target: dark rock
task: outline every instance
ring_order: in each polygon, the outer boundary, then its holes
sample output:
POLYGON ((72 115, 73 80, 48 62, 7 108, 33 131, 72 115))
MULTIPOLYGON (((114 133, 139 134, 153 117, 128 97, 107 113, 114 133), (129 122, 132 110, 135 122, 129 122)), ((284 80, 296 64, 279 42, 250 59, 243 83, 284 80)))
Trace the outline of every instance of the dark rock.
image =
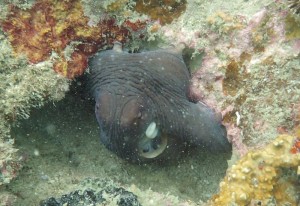
POLYGON ((91 189, 87 189, 83 191, 79 190, 74 191, 59 198, 50 197, 50 198, 42 201, 40 205, 41 206, 88 206, 86 205, 92 206, 99 205, 99 203, 105 205, 112 201, 112 200, 116 201, 118 206, 142 206, 137 199, 137 196, 121 187, 112 187, 106 188, 101 190, 97 192, 91 189))

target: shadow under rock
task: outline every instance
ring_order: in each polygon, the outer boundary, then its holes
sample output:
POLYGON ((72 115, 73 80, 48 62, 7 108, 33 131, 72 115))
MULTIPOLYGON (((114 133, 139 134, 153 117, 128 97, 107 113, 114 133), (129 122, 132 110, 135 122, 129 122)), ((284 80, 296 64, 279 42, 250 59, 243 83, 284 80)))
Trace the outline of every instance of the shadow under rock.
POLYGON ((12 130, 12 135, 16 141, 15 147, 19 149, 20 154, 26 157, 24 169, 20 171, 19 175, 8 187, 9 192, 19 194, 16 205, 37 205, 41 200, 75 191, 79 183, 87 177, 95 177, 108 178, 123 185, 129 186, 133 184, 142 190, 146 190, 150 188, 154 191, 161 193, 169 193, 176 196, 183 200, 192 200, 196 202, 200 200, 206 201, 213 194, 217 192, 220 180, 224 177, 227 167, 226 160, 230 158, 230 154, 209 153, 198 148, 188 153, 177 161, 164 164, 155 164, 135 165, 119 158, 108 150, 100 143, 98 125, 94 113, 94 103, 85 97, 83 88, 80 82, 72 86, 70 91, 61 102, 49 103, 42 108, 33 110, 29 119, 20 121, 12 130))

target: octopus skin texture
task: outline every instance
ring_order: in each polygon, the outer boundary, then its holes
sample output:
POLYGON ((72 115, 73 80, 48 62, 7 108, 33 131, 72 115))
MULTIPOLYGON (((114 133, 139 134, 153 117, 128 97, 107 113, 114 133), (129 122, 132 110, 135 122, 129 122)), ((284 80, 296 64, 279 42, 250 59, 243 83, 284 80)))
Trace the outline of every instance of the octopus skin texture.
POLYGON ((121 157, 134 162, 142 163, 157 160, 162 161, 179 157, 181 153, 191 146, 208 149, 214 152, 227 152, 231 150, 231 145, 227 140, 225 127, 221 123, 221 121, 213 111, 201 102, 195 103, 189 100, 188 96, 190 81, 190 74, 183 60, 181 52, 182 48, 175 48, 163 49, 138 53, 130 53, 122 51, 122 45, 116 42, 112 50, 102 51, 94 55, 89 61, 89 66, 90 72, 89 83, 92 94, 95 100, 95 113, 100 129, 100 137, 101 141, 107 148, 121 157))

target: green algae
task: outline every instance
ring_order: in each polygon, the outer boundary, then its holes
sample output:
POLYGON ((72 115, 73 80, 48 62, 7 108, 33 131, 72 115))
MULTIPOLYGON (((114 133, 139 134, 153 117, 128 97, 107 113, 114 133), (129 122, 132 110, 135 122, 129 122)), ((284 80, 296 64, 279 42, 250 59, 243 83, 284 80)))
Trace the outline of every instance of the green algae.
POLYGON ((300 39, 300 21, 297 20, 294 16, 289 14, 286 18, 285 20, 286 30, 286 38, 289 40, 300 39))
POLYGON ((6 1, 0 1, 0 20, 1 20, 5 19, 9 12, 9 7, 11 6, 15 6, 22 9, 27 10, 25 9, 30 9, 32 7, 36 0, 8 0, 6 1))

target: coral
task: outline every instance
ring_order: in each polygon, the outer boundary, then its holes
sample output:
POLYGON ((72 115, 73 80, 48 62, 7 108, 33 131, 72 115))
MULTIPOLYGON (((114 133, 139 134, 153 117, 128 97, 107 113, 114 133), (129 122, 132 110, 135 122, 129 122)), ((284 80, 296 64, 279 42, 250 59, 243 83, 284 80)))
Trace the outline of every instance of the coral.
POLYGON ((285 19, 286 31, 286 37, 289 41, 290 40, 300 39, 300 21, 296 21, 298 20, 293 16, 291 15, 287 15, 285 19))
POLYGON ((245 27, 245 25, 243 21, 244 20, 243 18, 239 18, 239 16, 233 16, 223 11, 217 11, 217 12, 207 18, 207 22, 214 31, 218 33, 227 34, 233 31, 234 30, 239 30, 245 27))
POLYGON ((6 0, 4 1, 0 1, 0 20, 4 20, 7 16, 9 13, 9 9, 12 5, 16 6, 25 10, 31 8, 35 2, 35 0, 6 0))
POLYGON ((292 107, 292 118, 294 125, 296 129, 300 126, 300 103, 295 103, 297 104, 293 104, 292 107))
POLYGON ((14 139, 10 138, 10 125, 18 119, 23 118, 28 118, 29 114, 30 108, 42 106, 46 101, 55 100, 59 100, 63 98, 66 91, 68 91, 69 83, 65 78, 53 71, 51 62, 45 62, 34 65, 29 65, 24 57, 15 58, 12 52, 12 48, 0 29, 0 83, 0 94, 1 98, 0 115, 0 185, 4 183, 8 183, 12 178, 16 177, 18 171, 21 167, 22 158, 17 154, 17 150, 13 148, 14 139))
POLYGON ((195 49, 191 61, 192 68, 191 95, 195 100, 201 100, 223 114, 223 123, 227 126, 228 137, 241 155, 247 153, 247 147, 258 147, 268 143, 280 133, 293 130, 294 125, 292 118, 292 106, 300 102, 300 86, 298 82, 300 65, 299 56, 300 52, 299 29, 299 22, 294 15, 290 15, 290 11, 285 2, 280 3, 272 1, 261 1, 254 5, 249 2, 242 2, 233 1, 226 4, 204 1, 198 4, 188 1, 187 10, 178 20, 170 25, 165 25, 161 28, 163 39, 176 43, 183 42, 189 47, 195 49), (201 56, 201 66, 194 66, 193 63, 197 61, 197 56, 201 56), (195 12, 202 15, 195 17, 188 15, 195 12))
POLYGON ((0 48, 0 69, 1 73, 0 78, 1 82, 0 89, 1 98, 0 117, 0 184, 7 183, 16 176, 17 172, 22 166, 17 150, 13 148, 13 140, 10 135, 10 127, 12 123, 21 118, 28 118, 31 107, 41 107, 46 101, 56 101, 62 99, 69 86, 69 82, 65 77, 72 78, 83 73, 87 65, 87 58, 99 49, 104 49, 116 40, 124 42, 131 38, 140 39, 144 37, 145 23, 148 17, 144 18, 132 9, 127 11, 124 5, 133 5, 128 1, 108 1, 100 3, 101 9, 93 8, 95 3, 85 3, 89 0, 81 1, 77 0, 65 1, 48 0, 28 1, 14 1, 0 2, 0 9, 1 13, 0 20, 0 48), (93 14, 97 21, 91 18, 93 14), (117 18, 112 17, 116 14, 117 18))
MULTIPOLYGON (((124 19, 128 19, 128 18, 132 19, 133 14, 127 8, 129 4, 130 6, 130 0, 111 0, 101 1, 85 0, 81 0, 81 1, 83 8, 84 15, 89 18, 89 20, 88 25, 93 26, 97 26, 98 23, 104 18, 108 17, 112 17, 114 16, 116 20, 118 25, 121 25, 124 21, 124 19)), ((134 21, 138 20, 136 19, 137 20, 132 20, 134 21)))
POLYGON ((13 140, 8 140, 6 141, 2 139, 0 139, 0 185, 4 183, 8 183, 11 179, 16 177, 18 171, 21 167, 20 161, 17 160, 17 154, 16 156, 17 149, 13 148, 13 140))
MULTIPOLYGON (((299 194, 295 194, 296 163, 291 163, 299 157, 299 139, 284 134, 274 141, 283 145, 278 147, 272 143, 266 147, 266 151, 254 151, 247 153, 248 147, 261 147, 271 141, 280 133, 292 130, 300 122, 299 109, 300 92, 299 83, 300 53, 298 0, 232 1, 183 1, 175 6, 177 1, 162 1, 116 0, 96 1, 88 0, 54 1, 38 0, 36 4, 32 1, 10 0, 0 2, 1 23, 17 55, 17 59, 12 55, 10 45, 1 33, 0 49, 0 85, 1 100, 0 113, 0 167, 1 173, 0 184, 7 183, 14 177, 19 166, 15 164, 18 157, 9 134, 11 121, 23 117, 28 117, 30 108, 41 106, 44 102, 61 99, 68 88, 68 81, 53 72, 52 68, 71 78, 82 73, 86 65, 86 58, 99 48, 105 48, 108 43, 119 37, 127 40, 132 35, 132 39, 145 36, 144 30, 150 33, 148 40, 153 39, 152 31, 166 42, 175 44, 182 42, 194 50, 192 62, 196 59, 197 55, 201 56, 200 63, 193 67, 191 90, 196 100, 202 100, 223 113, 224 123, 227 127, 229 136, 235 148, 244 156, 237 165, 228 171, 232 179, 233 171, 248 172, 239 165, 253 160, 258 171, 251 170, 241 182, 225 179, 220 194, 215 196, 214 201, 225 199, 229 193, 223 192, 226 188, 231 189, 228 183, 233 181, 237 186, 235 190, 240 194, 236 198, 242 198, 250 204, 262 204, 256 199, 263 198, 264 202, 276 200, 278 204, 287 201, 292 203, 299 194), (269 181, 269 187, 263 188, 262 184, 255 188, 257 181, 250 175, 267 175, 271 178, 259 182, 269 181), (241 186, 247 185, 252 194, 243 196, 241 186), (25 54, 30 61, 37 64, 29 65, 21 54, 25 54), (282 153, 275 156, 270 152, 276 149, 282 153), (269 162, 256 163, 261 158, 267 158, 269 162), (153 20, 158 20, 154 26, 147 25, 153 20), (261 155, 258 159, 252 158, 253 154, 261 155), (159 5, 163 8, 158 10, 152 9, 159 5), (166 14, 158 17, 162 11, 166 14), (271 200, 267 195, 275 197, 271 200), (280 157, 286 157, 285 162, 280 157), (101 34, 101 38, 94 34, 101 34)), ((145 203, 156 205, 163 203, 168 204, 164 195, 139 191, 145 203)), ((138 193, 138 189, 133 187, 132 192, 138 193)))
POLYGON ((258 142, 262 144, 266 143, 272 136, 276 136, 283 129, 292 131, 293 123, 290 119, 292 114, 291 106, 300 100, 298 93, 300 88, 298 84, 294 81, 299 78, 298 70, 299 66, 298 53, 292 47, 292 42, 286 42, 285 29, 286 29, 285 16, 275 17, 273 11, 263 9, 254 16, 247 27, 236 33, 234 40, 230 44, 228 55, 225 65, 220 67, 224 69, 225 73, 223 81, 223 92, 226 96, 226 104, 232 105, 233 104, 235 108, 231 114, 226 114, 231 116, 233 122, 237 121, 236 111, 241 118, 238 125, 243 130, 244 140, 248 145, 252 146, 258 142))
MULTIPOLYGON (((35 3, 30 9, 22 10, 15 6, 11 6, 10 12, 5 20, 1 21, 1 26, 6 33, 17 54, 25 54, 31 63, 38 63, 49 59, 54 52, 57 56, 54 60, 54 70, 59 73, 69 78, 73 78, 83 73, 87 66, 87 59, 92 54, 108 45, 112 45, 113 41, 126 42, 130 36, 130 32, 137 28, 141 29, 145 26, 139 21, 136 26, 134 23, 124 20, 123 25, 118 26, 115 19, 110 17, 104 18, 95 26, 89 26, 89 18, 84 16, 83 9, 80 0, 64 1, 51 0, 53 1, 41 0, 35 3)), ((105 16, 104 12, 102 15, 105 16)))
POLYGON ((176 19, 185 11, 186 7, 186 0, 173 1, 165 0, 137 0, 136 3, 135 10, 140 13, 145 14, 151 17, 152 20, 159 20, 159 21, 162 25, 171 23, 174 19, 176 19))
POLYGON ((276 205, 297 205, 298 198, 300 198, 298 191, 299 191, 299 184, 297 187, 297 169, 300 164, 300 154, 299 145, 300 137, 285 135, 281 135, 264 148, 256 151, 251 151, 228 170, 225 178, 220 184, 220 192, 212 198, 211 205, 223 206, 230 205, 247 205, 256 203, 258 205, 268 205, 272 203, 276 203, 276 205), (294 146, 298 148, 297 152, 290 152, 294 146))
MULTIPOLYGON (((185 1, 180 2, 176 1, 172 2, 166 1, 154 1, 146 2, 142 1, 132 2, 128 0, 107 1, 98 3, 86 0, 82 2, 78 0, 64 1, 50 0, 39 0, 34 3, 30 3, 27 9, 21 9, 19 7, 26 8, 25 5, 6 3, 10 6, 5 18, 2 18, 1 25, 3 29, 7 34, 16 54, 25 54, 31 63, 38 63, 49 59, 51 55, 55 55, 54 62, 54 70, 59 73, 71 79, 82 74, 87 67, 87 63, 88 57, 100 49, 104 49, 108 46, 112 46, 113 41, 118 41, 124 43, 131 39, 145 38, 146 32, 146 23, 149 19, 154 20, 160 20, 161 24, 169 23, 180 15, 185 9, 185 1), (149 15, 148 19, 140 16, 145 13, 149 15)), ((151 28, 151 22, 148 26, 152 32, 157 31, 156 27, 151 28)))

